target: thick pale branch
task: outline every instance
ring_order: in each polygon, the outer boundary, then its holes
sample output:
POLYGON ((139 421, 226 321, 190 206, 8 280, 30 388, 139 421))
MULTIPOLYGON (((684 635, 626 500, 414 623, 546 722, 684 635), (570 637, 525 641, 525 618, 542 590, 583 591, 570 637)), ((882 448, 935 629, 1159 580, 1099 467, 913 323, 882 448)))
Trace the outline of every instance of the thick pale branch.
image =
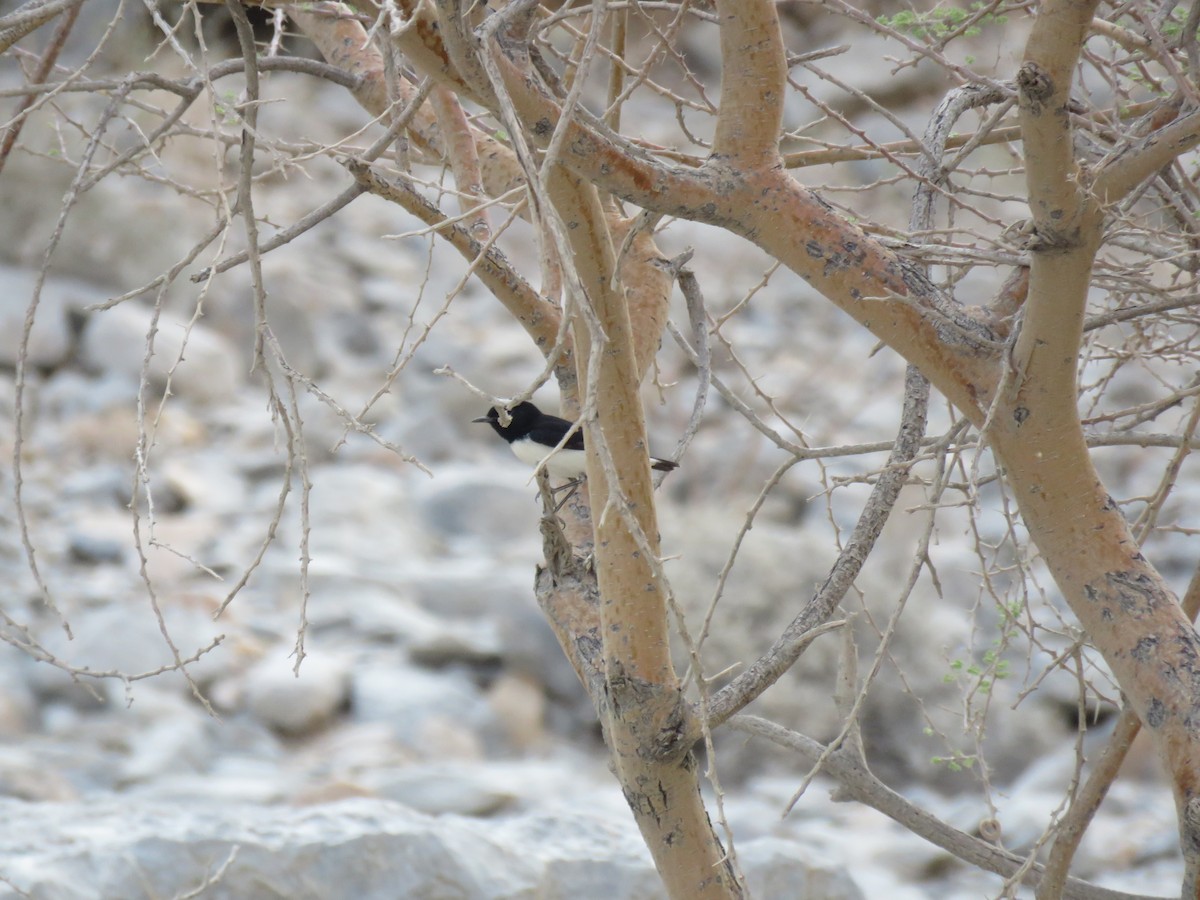
MULTIPOLYGON (((646 209, 716 225, 742 235, 774 255, 923 370, 929 379, 968 415, 978 415, 994 377, 989 359, 997 352, 987 328, 937 291, 921 273, 838 215, 774 164, 748 170, 716 157, 699 170, 662 164, 580 112, 567 123, 561 161, 586 180, 646 209)), ((559 122, 560 106, 526 69, 516 47, 500 45, 494 57, 517 117, 529 125, 530 139, 545 143, 559 122)))
POLYGON ((481 200, 485 197, 476 142, 470 126, 456 94, 443 85, 438 85, 433 89, 430 98, 445 144, 447 154, 460 198, 460 211, 470 216, 470 230, 477 239, 486 241, 490 231, 484 210, 472 211, 473 201, 481 200))
POLYGON ((725 0, 716 4, 720 21, 720 38, 722 63, 721 102, 713 145, 713 153, 746 168, 776 163, 787 73, 787 64, 775 4, 770 0, 725 0))
MULTIPOLYGON (((1101 755, 1060 822, 1047 862, 1045 877, 1038 887, 1038 900, 1053 900, 1061 895, 1062 887, 1066 880, 1070 862, 1095 813, 1106 795, 1141 728, 1141 721, 1131 709, 1127 708, 1122 711, 1101 755)), ((1197 567, 1181 603, 1185 615, 1193 621, 1200 612, 1200 567, 1197 567)))
POLYGON ((1068 107, 1074 70, 1099 0, 1051 0, 1042 7, 1031 32, 1017 80, 1020 119, 1024 141, 1029 202, 1035 229, 1029 287, 1024 320, 1012 356, 1017 390, 1029 383, 1038 394, 1039 415, 1052 417, 1067 429, 1076 419, 1075 373, 1092 262, 1099 243, 1103 211, 1084 186, 1073 148, 1068 107))
POLYGON ((1156 172, 1182 154, 1200 145, 1200 109, 1179 118, 1122 150, 1120 154, 1106 161, 1098 168, 1093 190, 1102 203, 1107 205, 1118 201, 1156 172))
POLYGON ((594 695, 612 754, 612 762, 627 799, 671 897, 680 900, 740 897, 741 888, 710 823, 699 793, 691 752, 662 753, 683 729, 687 711, 670 656, 666 588, 658 558, 658 536, 630 320, 624 295, 611 281, 616 262, 612 240, 597 192, 571 173, 555 165, 543 180, 571 251, 575 289, 585 294, 575 301, 590 306, 590 315, 573 316, 580 383, 590 385, 584 408, 595 407, 595 420, 586 421, 588 485, 594 508, 601 511, 595 525, 594 555, 605 682, 602 693, 594 695))
MULTIPOLYGON (((378 51, 368 42, 362 25, 353 19, 332 17, 310 12, 298 5, 289 5, 284 8, 289 18, 318 49, 327 61, 356 79, 356 86, 352 89, 355 98, 361 106, 373 115, 382 115, 389 105, 389 100, 382 59, 378 51)), ((432 113, 424 113, 426 126, 433 126, 432 113)))
POLYGON ((995 419, 991 434, 994 449, 1005 468, 1028 531, 1085 632, 1104 656, 1132 707, 1145 724, 1171 778, 1180 815, 1181 837, 1189 881, 1196 889, 1200 836, 1188 817, 1200 794, 1200 756, 1196 748, 1196 723, 1200 721, 1200 700, 1194 686, 1200 683, 1200 638, 1162 579, 1144 557, 1120 510, 1106 491, 1092 465, 1077 420, 1057 418, 1075 411, 1063 411, 1040 390, 1024 392, 995 419))
POLYGON ((1014 415, 1028 417, 1036 414, 1064 429, 1078 428, 1076 372, 1093 260, 1099 242, 1102 217, 1098 208, 1093 208, 1087 222, 1087 243, 1068 250, 1046 250, 1032 254, 1024 315, 1010 360, 1017 375, 1012 386, 1020 395, 1010 399, 1014 415))
POLYGON ((1030 203, 1036 225, 1027 302, 1011 359, 1015 377, 999 403, 989 434, 1031 535, 1078 620, 1111 667, 1129 701, 1148 728, 1173 782, 1186 867, 1185 896, 1200 887, 1200 824, 1195 813, 1200 795, 1200 755, 1197 751, 1196 724, 1200 719, 1200 639, 1159 575, 1144 559, 1124 517, 1105 489, 1090 460, 1077 412, 1076 371, 1093 258, 1099 245, 1104 210, 1093 193, 1081 187, 1071 145, 1066 106, 1080 43, 1095 3, 1064 0, 1044 5, 1031 35, 1019 81, 1022 125, 1026 140, 1030 203))
MULTIPOLYGON (((475 273, 526 330, 544 354, 548 354, 555 345, 561 319, 561 310, 541 297, 517 272, 496 247, 487 247, 475 238, 466 226, 446 223, 443 213, 403 180, 388 180, 361 162, 349 161, 347 167, 357 182, 370 192, 397 204, 433 228, 475 266, 475 273)), ((570 365, 569 357, 562 364, 570 365)))
MULTIPOLYGON (((457 74, 456 80, 471 86, 472 93, 486 106, 495 107, 495 98, 488 89, 490 82, 477 54, 478 41, 473 32, 473 26, 478 25, 483 13, 475 4, 465 4, 459 0, 433 0, 432 5, 437 9, 436 24, 436 36, 440 37, 441 49, 457 74), (471 16, 472 22, 465 21, 467 16, 471 16)), ((417 33, 421 46, 427 47, 435 35, 423 28, 417 33)), ((425 7, 429 4, 421 3, 413 6, 425 7)))
POLYGON ((1019 116, 1024 141, 1029 200, 1035 226, 1043 241, 1065 242, 1071 240, 1071 232, 1084 199, 1076 172, 1068 106, 1074 69, 1089 29, 1098 0, 1049 0, 1041 6, 1026 46, 1024 60, 1017 77, 1019 116))
MULTIPOLYGON (((423 0, 394 0, 395 9, 404 14, 406 19, 402 27, 392 32, 391 37, 408 62, 420 71, 463 97, 481 103, 486 94, 486 81, 477 85, 463 78, 453 63, 442 38, 442 29, 432 4, 423 0)), ((387 10, 372 0, 351 0, 350 5, 374 17, 387 14, 387 10)))
MULTIPOLYGON (((576 555, 559 519, 554 514, 546 514, 541 521, 545 565, 538 569, 535 584, 535 595, 564 652, 598 710, 606 694, 599 611, 599 594, 594 571, 582 557, 576 555)), ((554 503, 549 491, 548 477, 543 471, 538 478, 545 508, 552 511, 554 503)))
POLYGON ((774 169, 751 174, 722 197, 713 219, 754 242, 780 260, 917 367, 965 415, 980 420, 995 377, 997 346, 985 324, 964 314, 960 306, 941 294, 915 265, 907 263, 832 210, 783 171, 774 169))
MULTIPOLYGON (((368 40, 365 30, 357 20, 317 15, 293 5, 285 8, 289 17, 317 47, 327 61, 356 78, 355 98, 366 111, 376 116, 382 116, 388 108, 389 100, 382 56, 368 40)), ((523 182, 523 176, 511 150, 486 133, 473 129, 484 188, 490 196, 497 198, 523 182)), ((446 158, 446 147, 432 107, 422 104, 408 131, 409 137, 418 148, 438 158, 446 158)), ((399 78, 397 85, 402 103, 408 103, 417 89, 408 82, 399 78)), ((423 72, 434 76, 438 72, 423 72)))
POLYGON ((655 566, 639 546, 623 516, 605 507, 626 499, 638 527, 650 543, 649 549, 657 554, 658 530, 654 512, 649 462, 629 313, 620 287, 610 283, 616 258, 608 226, 595 189, 558 167, 546 179, 547 189, 564 226, 578 283, 603 332, 602 349, 598 355, 585 350, 596 342, 583 316, 574 318, 580 384, 595 384, 595 396, 585 397, 585 409, 594 406, 600 441, 589 440, 588 482, 594 508, 602 511, 596 526, 596 569, 601 591, 603 624, 620 629, 620 633, 605 633, 606 656, 632 676, 660 686, 676 682, 667 643, 665 593, 655 566), (607 446, 619 483, 612 485, 596 454, 600 442, 607 446))
MULTIPOLYGON (((703 177, 689 168, 665 165, 646 151, 612 132, 581 108, 566 124, 560 161, 601 188, 648 209, 657 209, 677 199, 702 205, 708 198, 710 189, 703 177)), ((517 117, 526 125, 531 139, 545 146, 555 132, 561 117, 561 108, 556 98, 547 92, 536 75, 529 70, 524 46, 500 42, 492 54, 517 117)))
MULTIPOLYGON (((641 383, 654 360, 668 319, 669 303, 674 281, 665 259, 655 242, 649 229, 639 229, 618 261, 618 269, 632 327, 632 337, 638 382, 641 383)), ((637 228, 638 219, 624 219, 615 213, 615 204, 608 204, 606 210, 613 241, 623 244, 632 228, 637 228)))
MULTIPOLYGON (((566 125, 560 161, 590 182, 646 209, 713 224, 742 234, 772 253, 922 369, 938 388, 969 414, 977 414, 992 379, 981 358, 994 355, 990 332, 937 292, 924 276, 839 216, 774 166, 748 172, 715 159, 699 170, 666 165, 606 129, 603 124, 580 109, 566 125)), ((492 56, 517 119, 527 124, 529 138, 544 145, 559 125, 560 106, 529 69, 521 44, 497 39, 492 56)), ((764 12, 763 27, 773 17, 764 12)))

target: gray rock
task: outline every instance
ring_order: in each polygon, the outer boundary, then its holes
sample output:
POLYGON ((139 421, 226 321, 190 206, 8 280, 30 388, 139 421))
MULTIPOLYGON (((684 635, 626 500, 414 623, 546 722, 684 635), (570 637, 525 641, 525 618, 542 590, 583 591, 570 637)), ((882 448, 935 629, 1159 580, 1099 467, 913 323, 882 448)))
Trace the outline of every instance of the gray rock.
POLYGON ((98 506, 120 509, 129 503, 132 477, 127 467, 113 462, 65 474, 60 484, 60 496, 73 503, 88 503, 98 506))
POLYGON ((3 656, 4 665, 0 665, 0 740, 11 743, 20 739, 37 714, 36 699, 26 680, 22 676, 22 666, 14 664, 12 658, 16 652, 6 647, 3 656))
MULTIPOLYGON (((246 367, 241 364, 233 346, 225 337, 201 322, 192 323, 170 311, 164 309, 159 316, 154 342, 154 354, 149 361, 148 372, 153 385, 163 387, 169 375, 172 392, 201 401, 231 399, 245 380, 246 367)), ((127 302, 108 310, 89 314, 82 335, 81 355, 84 365, 94 372, 140 378, 146 351, 147 339, 153 320, 153 310, 132 302, 127 302)))
MULTIPOLYGON (((321 373, 317 351, 315 333, 318 327, 318 306, 305 307, 295 290, 305 284, 305 272, 290 273, 277 265, 296 267, 296 259, 287 260, 270 254, 264 261, 268 281, 267 317, 271 329, 288 364, 296 370, 310 377, 318 377, 321 373)), ((208 305, 212 325, 232 338, 238 364, 248 371, 252 361, 255 336, 255 307, 252 290, 247 282, 229 282, 213 294, 208 305)), ((303 288, 305 294, 313 293, 317 289, 311 285, 303 288)))
POLYGON ((465 621, 443 622, 440 628, 413 635, 408 647, 410 657, 418 663, 431 669, 454 663, 462 663, 468 665, 487 665, 499 659, 502 650, 494 621, 477 619, 465 621))
MULTIPOLYGON (((119 671, 128 675, 137 675, 171 664, 174 659, 154 617, 142 598, 128 608, 118 604, 75 611, 70 617, 75 639, 69 639, 57 622, 45 626, 38 635, 41 646, 68 665, 97 672, 119 671)), ((231 618, 215 624, 211 618, 211 608, 201 603, 163 606, 165 626, 185 660, 220 634, 232 635, 238 626, 231 618)), ((88 706, 94 705, 94 699, 79 682, 57 667, 29 662, 28 679, 33 689, 42 699, 63 697, 78 698, 88 706)), ((230 640, 186 667, 194 680, 203 685, 236 663, 230 640)), ((190 689, 180 672, 168 672, 155 677, 154 686, 190 693, 190 689)), ((98 692, 123 700, 124 688, 118 680, 109 679, 93 682, 98 692)))
POLYGON ((515 608, 505 614, 501 622, 499 643, 505 667, 511 672, 530 677, 545 688, 549 696, 576 710, 584 722, 594 722, 595 713, 591 703, 544 615, 536 606, 531 596, 526 609, 515 608))
POLYGON ((203 772, 212 762, 216 743, 211 732, 212 721, 202 712, 189 708, 147 722, 130 744, 131 754, 119 763, 117 770, 117 782, 121 785, 150 782, 162 776, 184 771, 203 772))
POLYGON ((438 615, 472 617, 495 616, 505 610, 528 610, 532 602, 534 567, 536 561, 532 556, 526 567, 507 558, 501 566, 493 559, 472 559, 423 563, 418 559, 402 573, 399 585, 425 608, 438 615))
POLYGON ((446 541, 466 545, 472 549, 487 548, 510 542, 537 543, 540 507, 537 501, 537 486, 531 482, 529 470, 506 455, 498 467, 460 466, 440 465, 435 479, 414 483, 414 492, 424 521, 446 541))
POLYGON ((118 897, 175 896, 197 888, 231 858, 224 875, 203 893, 212 898, 288 897, 425 898, 429 900, 486 900, 525 897, 536 876, 533 867, 468 822, 452 819, 432 819, 390 802, 352 801, 305 809, 224 805, 214 807, 138 806, 115 800, 86 805, 34 805, 0 800, 5 825, 0 826, 0 862, 9 885, 46 900, 86 900, 118 897))
POLYGON ((542 869, 535 896, 550 898, 602 898, 616 900, 665 900, 665 891, 632 824, 623 827, 613 820, 596 817, 570 817, 533 815, 508 821, 501 826, 508 845, 527 847, 530 855, 541 863, 542 869))
POLYGON ((431 758, 437 758, 436 738, 442 733, 440 728, 451 723, 471 731, 495 726, 492 711, 478 688, 461 672, 449 670, 437 673, 397 663, 368 662, 357 665, 352 674, 352 710, 356 721, 384 721, 391 726, 398 740, 431 758))
MULTIPOLYGON (((0 861, 7 883, 29 895, 54 900, 179 895, 211 881, 203 896, 231 900, 254 897, 341 897, 428 900, 658 900, 665 895, 646 850, 629 818, 593 814, 522 815, 496 823, 474 821, 451 815, 432 818, 393 802, 361 799, 300 808, 226 803, 177 805, 133 804, 117 799, 78 803, 39 804, 0 799, 0 861)), ((847 874, 806 861, 801 846, 776 839, 748 842, 742 851, 750 861, 750 883, 783 890, 758 897, 860 898, 847 874)))
MULTIPOLYGON (((0 753, 0 793, 5 797, 32 801, 65 802, 78 799, 78 792, 68 779, 61 772, 46 765, 33 746, 27 745, 0 753)), ((0 896, 5 896, 1 890, 0 896)))
POLYGON ((297 674, 293 670, 289 647, 267 655, 245 674, 244 705, 257 719, 274 730, 286 735, 301 735, 325 726, 346 706, 349 696, 349 660, 321 652, 309 651, 297 674))
MULTIPOLYGON (((103 296, 96 288, 83 288, 86 294, 79 290, 81 284, 68 279, 48 278, 42 288, 27 349, 26 362, 34 366, 47 368, 61 365, 68 357, 73 343, 69 318, 72 297, 87 296, 97 300, 103 296)), ((28 310, 36 282, 36 272, 0 265, 0 365, 11 367, 16 365, 28 310)))
POLYGON ((431 766, 413 766, 390 773, 374 781, 374 790, 379 796, 404 803, 408 807, 432 815, 450 814, 481 817, 492 815, 514 804, 517 800, 516 785, 510 784, 508 788, 498 784, 488 771, 479 765, 452 767, 435 764, 431 766))
POLYGON ((162 467, 162 478, 165 485, 175 496, 182 507, 203 509, 207 513, 236 515, 244 514, 247 489, 245 481, 235 469, 228 455, 212 453, 184 453, 176 452, 164 461, 162 467))
POLYGON ((111 536, 74 530, 68 536, 70 557, 73 561, 87 565, 95 565, 103 563, 119 563, 124 557, 127 542, 111 536))
MULTIPOLYGON (((312 475, 313 487, 310 497, 310 511, 313 528, 311 539, 315 573, 330 576, 348 576, 390 583, 409 566, 435 555, 428 534, 411 511, 407 486, 395 470, 381 465, 357 464, 324 466, 312 475)), ((285 543, 294 537, 292 524, 285 522, 280 537, 285 543)))
MULTIPOLYGON (((186 255, 196 240, 190 217, 194 214, 204 215, 208 205, 135 178, 104 178, 95 187, 79 195, 71 210, 71 217, 53 256, 54 271, 92 280, 99 272, 106 281, 125 290, 155 278, 186 255)), ((0 190, 0 252, 6 260, 31 266, 40 264, 60 213, 60 204, 75 175, 74 165, 48 164, 44 158, 16 152, 7 160, 0 190)), ((22 146, 58 153, 57 140, 70 138, 43 120, 43 124, 25 129, 21 137, 22 146)), ((71 102, 74 115, 89 115, 84 109, 71 102)), ((69 156, 82 152, 82 144, 68 150, 69 156)), ((171 148, 163 148, 168 155, 173 155, 171 148)))
POLYGON ((844 868, 829 865, 828 861, 801 844, 779 838, 765 837, 738 845, 738 860, 744 872, 751 896, 762 898, 788 898, 792 900, 862 900, 865 895, 844 868))

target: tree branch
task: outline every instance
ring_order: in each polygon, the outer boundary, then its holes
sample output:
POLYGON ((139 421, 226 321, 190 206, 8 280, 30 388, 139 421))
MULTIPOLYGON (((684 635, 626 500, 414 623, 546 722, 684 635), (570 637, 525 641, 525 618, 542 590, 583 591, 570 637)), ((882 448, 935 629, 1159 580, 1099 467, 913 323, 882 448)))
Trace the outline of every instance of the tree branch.
POLYGON ((31 0, 11 13, 0 18, 0 53, 4 53, 14 44, 63 12, 69 10, 76 9, 86 0, 31 0))
POLYGON ((741 897, 741 887, 728 858, 715 835, 701 799, 689 748, 663 755, 685 725, 687 711, 670 656, 667 607, 668 589, 658 557, 658 534, 630 320, 623 294, 610 283, 616 265, 611 239, 596 190, 557 165, 545 177, 546 194, 560 220, 553 226, 569 252, 568 283, 576 295, 573 321, 579 380, 588 386, 584 396, 588 482, 593 508, 601 510, 595 522, 594 560, 599 596, 599 619, 605 678, 604 693, 592 696, 598 706, 615 770, 630 806, 672 899, 741 897))
POLYGON ((902 487, 906 483, 910 465, 920 447, 926 424, 930 384, 914 367, 907 371, 904 403, 899 431, 884 469, 877 481, 848 541, 839 554, 825 582, 769 649, 747 669, 708 701, 709 726, 714 728, 734 715, 759 696, 790 668, 811 643, 815 630, 828 620, 860 572, 887 520, 902 487))
POLYGON ((1124 148, 1098 166, 1094 187, 1095 193, 1105 205, 1119 201, 1156 172, 1184 153, 1200 145, 1200 109, 1188 113, 1124 148))
POLYGON ((722 99, 713 144, 713 155, 735 168, 754 168, 777 163, 779 134, 782 121, 787 66, 775 4, 769 0, 723 0, 716 4, 720 25, 721 56, 723 65, 721 88, 722 99))
POLYGON ((541 297, 512 266, 502 252, 494 246, 486 246, 475 238, 467 226, 447 223, 445 215, 403 179, 387 179, 365 164, 350 159, 346 165, 353 178, 368 191, 397 204, 432 228, 474 265, 477 276, 524 328, 545 355, 555 346, 561 319, 561 310, 541 297))
MULTIPOLYGON (((743 714, 735 717, 728 724, 736 730, 762 737, 796 752, 811 766, 823 759, 822 772, 836 781, 843 795, 883 813, 913 833, 973 866, 1010 878, 1027 865, 1027 860, 981 839, 958 830, 913 804, 881 782, 850 753, 830 749, 816 741, 764 719, 743 714)), ((1068 879, 1061 896, 1066 900, 1162 900, 1108 889, 1073 879, 1068 879)), ((1036 882, 1043 867, 1035 863, 1023 879, 1036 882)))
MULTIPOLYGON (((1066 881, 1072 859, 1083 836, 1117 776, 1129 750, 1141 729, 1141 722, 1133 710, 1127 707, 1121 713, 1111 734, 1090 774, 1072 800, 1070 805, 1057 827, 1057 833, 1047 861, 1044 881, 1038 885, 1038 900, 1053 900, 1061 895, 1062 886, 1066 881)), ((1184 615, 1193 621, 1200 612, 1200 565, 1194 572, 1181 603, 1184 615)))
MULTIPOLYGON (((335 18, 306 11, 295 5, 285 7, 290 17, 329 62, 356 78, 357 87, 352 91, 361 106, 374 116, 382 116, 390 105, 382 55, 368 40, 366 31, 358 21, 348 18, 335 18)), ((473 129, 485 191, 492 197, 501 196, 522 183, 523 175, 510 149, 491 136, 473 129)), ((424 105, 418 110, 408 134, 416 146, 439 158, 446 158, 446 149, 432 108, 424 105)), ((398 79, 399 102, 408 103, 417 89, 404 79, 398 79)), ((422 73, 436 76, 440 69, 422 73)))
POLYGON ((1019 117, 1024 143, 1029 199, 1035 227, 1042 241, 1055 244, 1074 244, 1073 233, 1084 200, 1076 174, 1068 107, 1074 70, 1099 0, 1050 0, 1041 6, 1026 45, 1024 61, 1017 75, 1019 117))

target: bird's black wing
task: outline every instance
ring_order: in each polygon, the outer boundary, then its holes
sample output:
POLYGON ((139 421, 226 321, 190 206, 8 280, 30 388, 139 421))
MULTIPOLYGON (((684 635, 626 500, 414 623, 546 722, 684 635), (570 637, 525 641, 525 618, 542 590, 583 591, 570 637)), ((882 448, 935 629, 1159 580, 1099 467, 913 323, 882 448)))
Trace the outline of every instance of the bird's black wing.
MULTIPOLYGON (((543 414, 530 431, 530 437, 536 442, 551 447, 556 447, 574 424, 566 420, 552 415, 543 414)), ((582 431, 577 430, 564 445, 564 449, 584 451, 584 443, 582 431)))

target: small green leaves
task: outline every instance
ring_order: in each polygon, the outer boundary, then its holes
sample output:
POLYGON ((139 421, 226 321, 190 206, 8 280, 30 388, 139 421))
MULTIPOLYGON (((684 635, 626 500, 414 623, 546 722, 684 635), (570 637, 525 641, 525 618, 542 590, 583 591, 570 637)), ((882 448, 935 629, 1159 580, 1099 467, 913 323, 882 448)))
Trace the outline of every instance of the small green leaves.
POLYGON ((977 760, 975 756, 958 754, 954 756, 948 757, 936 756, 931 758, 931 763, 936 766, 944 766, 949 770, 953 772, 959 772, 973 768, 977 760))
POLYGON ((899 12, 892 16, 882 15, 876 19, 880 24, 921 40, 934 41, 959 35, 974 36, 982 34, 982 26, 1005 24, 1007 16, 991 14, 978 15, 984 8, 983 2, 974 2, 967 9, 950 6, 940 6, 926 12, 907 10, 899 12), (970 19, 972 24, 963 26, 970 19))

